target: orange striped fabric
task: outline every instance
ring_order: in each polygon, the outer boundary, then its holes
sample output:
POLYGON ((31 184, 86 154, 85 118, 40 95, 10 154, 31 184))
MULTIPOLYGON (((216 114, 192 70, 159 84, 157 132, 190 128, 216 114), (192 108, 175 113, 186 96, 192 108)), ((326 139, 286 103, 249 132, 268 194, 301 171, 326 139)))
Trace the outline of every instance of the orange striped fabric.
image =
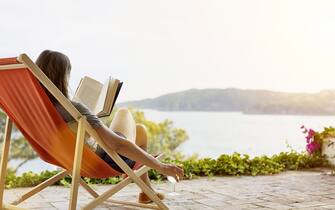
MULTIPOLYGON (((20 69, 0 70, 0 108, 3 109, 29 142, 33 148, 44 161, 61 167, 68 170, 72 171, 75 148, 76 137, 62 118, 55 108, 38 81, 28 68, 20 69)), ((83 153, 83 158, 81 172, 81 176, 93 178, 103 178, 115 176, 120 174, 111 167, 85 145, 83 153)), ((6 65, 16 63, 13 59, 0 59, 0 65, 6 65)), ((136 164, 137 169, 140 164, 136 164)))
POLYGON ((17 57, 14 57, 10 58, 4 58, 0 59, 0 65, 5 65, 14 64, 18 64, 19 63, 16 58, 17 57))

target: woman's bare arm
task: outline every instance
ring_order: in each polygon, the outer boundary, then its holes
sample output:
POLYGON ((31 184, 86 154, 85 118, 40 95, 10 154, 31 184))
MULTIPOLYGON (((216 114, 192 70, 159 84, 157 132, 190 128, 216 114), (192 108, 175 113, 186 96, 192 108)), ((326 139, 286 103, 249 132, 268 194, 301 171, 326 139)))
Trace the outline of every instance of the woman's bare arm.
POLYGON ((139 147, 135 144, 121 137, 105 126, 96 129, 98 134, 101 138, 104 143, 116 152, 127 157, 131 159, 139 162, 152 168, 157 170, 162 173, 166 175, 175 177, 177 181, 179 177, 183 177, 183 169, 174 165, 168 164, 164 164, 160 162, 151 155, 146 152, 139 147))

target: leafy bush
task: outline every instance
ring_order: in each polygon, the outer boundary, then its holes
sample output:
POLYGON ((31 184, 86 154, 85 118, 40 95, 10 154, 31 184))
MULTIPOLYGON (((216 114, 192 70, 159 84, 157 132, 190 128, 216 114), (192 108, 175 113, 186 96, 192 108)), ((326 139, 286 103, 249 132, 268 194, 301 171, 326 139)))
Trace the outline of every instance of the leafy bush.
POLYGON ((278 173, 287 170, 295 170, 306 169, 316 167, 327 167, 328 163, 323 156, 316 155, 312 156, 305 153, 300 153, 293 151, 289 152, 282 152, 279 154, 271 157, 265 156, 255 157, 251 159, 248 155, 240 155, 238 152, 231 155, 223 154, 217 159, 206 158, 202 159, 195 159, 193 158, 181 161, 179 160, 173 160, 167 159, 165 162, 183 165, 186 179, 191 179, 198 176, 218 176, 231 175, 235 176, 244 175, 250 175, 254 176, 259 175, 269 175, 278 173))
MULTIPOLYGON (((5 184, 6 188, 26 187, 35 186, 44 181, 57 174, 59 172, 57 171, 44 171, 38 174, 32 172, 28 172, 23 174, 20 176, 16 176, 14 170, 9 169, 7 172, 7 174, 5 184)), ((60 182, 59 182, 55 184, 60 184, 60 182)))
MULTIPOLYGON (((254 176, 259 175, 269 175, 278 173, 287 170, 298 170, 316 167, 327 167, 328 163, 321 155, 309 155, 305 153, 300 153, 293 151, 289 152, 282 152, 278 155, 274 155, 270 157, 266 156, 255 157, 251 159, 248 155, 241 155, 237 153, 230 155, 224 154, 216 159, 209 158, 197 159, 193 157, 185 160, 177 160, 169 158, 166 159, 162 162, 171 163, 183 166, 185 174, 185 179, 192 179, 201 176, 233 176, 250 175, 254 176)), ((46 171, 36 174, 31 172, 25 173, 21 176, 15 176, 14 171, 9 170, 6 179, 6 188, 25 187, 34 186, 46 180, 57 173, 59 171, 46 171)), ((109 178, 103 179, 83 178, 89 184, 115 184, 121 181, 122 177, 113 177, 109 178)), ((156 171, 151 169, 149 172, 149 177, 154 180, 163 180, 164 176, 160 174, 156 171)), ((55 184, 69 186, 71 182, 71 177, 66 177, 55 184)))

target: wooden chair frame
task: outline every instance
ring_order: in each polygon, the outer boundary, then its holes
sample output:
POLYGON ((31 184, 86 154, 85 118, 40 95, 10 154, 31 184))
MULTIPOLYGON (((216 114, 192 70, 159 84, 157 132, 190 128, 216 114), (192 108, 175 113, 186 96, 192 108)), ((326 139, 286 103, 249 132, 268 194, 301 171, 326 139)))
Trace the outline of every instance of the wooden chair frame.
MULTIPOLYGON (((94 199, 82 208, 85 210, 93 209, 105 201, 113 203, 138 207, 156 209, 161 209, 165 210, 169 208, 158 198, 155 192, 146 185, 139 177, 149 170, 150 168, 146 166, 142 166, 139 170, 133 171, 120 157, 116 152, 107 147, 96 132, 87 121, 85 116, 83 116, 50 80, 34 62, 25 54, 21 54, 17 59, 20 64, 4 65, 0 66, 0 70, 6 70, 22 68, 28 68, 39 81, 58 101, 71 115, 78 123, 74 161, 72 171, 64 170, 35 187, 23 195, 17 200, 10 204, 5 204, 3 200, 7 165, 12 127, 13 124, 7 115, 0 165, 0 208, 5 209, 17 210, 24 209, 17 206, 17 205, 54 183, 68 175, 72 175, 72 181, 70 195, 69 210, 75 210, 77 205, 78 189, 80 185, 92 195, 94 199), (81 164, 84 145, 84 140, 86 132, 93 137, 97 142, 117 164, 128 176, 128 177, 105 192, 100 195, 97 193, 81 179, 80 174, 81 164), (133 181, 156 205, 150 204, 142 204, 134 202, 111 200, 106 201, 109 198, 133 181)), ((164 155, 159 155, 156 159, 161 159, 164 155)))

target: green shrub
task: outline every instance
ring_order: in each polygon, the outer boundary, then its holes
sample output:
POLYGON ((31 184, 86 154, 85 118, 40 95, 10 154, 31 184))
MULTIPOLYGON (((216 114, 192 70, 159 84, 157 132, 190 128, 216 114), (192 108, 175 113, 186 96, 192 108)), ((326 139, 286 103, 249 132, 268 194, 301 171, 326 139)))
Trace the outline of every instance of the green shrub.
MULTIPOLYGON (((24 173, 20 176, 16 176, 14 170, 11 170, 11 169, 7 171, 7 174, 5 184, 6 188, 26 187, 28 187, 35 186, 44 181, 57 174, 59 172, 57 171, 44 171, 38 174, 32 172, 28 172, 24 173)), ((60 184, 60 182, 55 183, 58 184, 60 184)))
POLYGON ((206 158, 202 159, 196 159, 192 158, 183 161, 166 159, 165 162, 183 165, 186 179, 191 179, 198 176, 218 176, 231 175, 235 176, 244 175, 250 175, 254 176, 259 175, 269 175, 278 173, 287 170, 295 170, 306 169, 316 167, 327 167, 328 163, 325 158, 319 155, 309 155, 305 153, 300 153, 293 151, 289 152, 283 152, 277 155, 274 155, 270 157, 266 156, 255 157, 251 159, 248 155, 240 155, 238 152, 231 155, 223 154, 217 159, 206 158))
MULTIPOLYGON (((238 152, 231 155, 223 154, 218 159, 207 158, 199 159, 194 157, 184 160, 178 160, 167 158, 162 162, 171 163, 183 166, 185 175, 184 179, 192 179, 201 176, 233 176, 250 175, 254 176, 259 175, 269 175, 278 173, 287 170, 298 170, 316 167, 327 167, 328 165, 327 161, 321 155, 308 155, 305 153, 300 153, 293 151, 289 152, 280 152, 282 153, 270 157, 266 156, 263 156, 251 158, 247 155, 240 155, 238 152)), ((45 171, 38 174, 30 172, 24 174, 20 176, 16 176, 14 170, 9 170, 6 179, 6 188, 25 187, 35 186, 59 172, 60 171, 45 171)), ((112 177, 103 179, 85 178, 83 179, 89 184, 118 184, 123 179, 120 177, 112 177)), ((160 174, 155 170, 152 169, 148 171, 150 179, 155 180, 163 180, 164 176, 160 174)), ((69 186, 71 182, 71 177, 66 177, 55 184, 60 185, 69 186)))

